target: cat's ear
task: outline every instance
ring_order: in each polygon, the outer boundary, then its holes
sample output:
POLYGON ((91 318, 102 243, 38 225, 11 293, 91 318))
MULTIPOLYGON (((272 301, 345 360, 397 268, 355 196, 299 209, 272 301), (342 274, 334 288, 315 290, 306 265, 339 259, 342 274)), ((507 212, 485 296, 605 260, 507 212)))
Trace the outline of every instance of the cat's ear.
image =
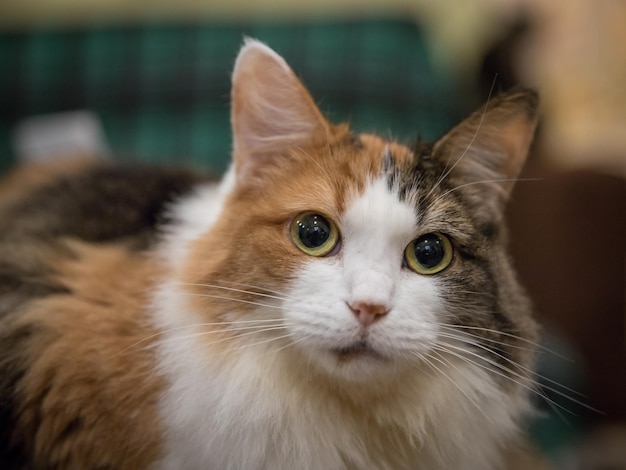
POLYGON ((444 161, 455 188, 463 191, 475 205, 478 215, 485 219, 497 220, 501 217, 506 203, 525 161, 532 142, 537 121, 538 96, 536 92, 529 90, 521 90, 496 97, 455 127, 435 144, 434 151, 435 156, 444 161))
POLYGON ((233 156, 238 181, 254 178, 264 167, 289 149, 310 146, 324 141, 329 131, 329 124, 315 104, 312 98, 282 57, 265 45, 255 40, 247 39, 236 60, 233 75, 231 121, 233 133, 233 156))

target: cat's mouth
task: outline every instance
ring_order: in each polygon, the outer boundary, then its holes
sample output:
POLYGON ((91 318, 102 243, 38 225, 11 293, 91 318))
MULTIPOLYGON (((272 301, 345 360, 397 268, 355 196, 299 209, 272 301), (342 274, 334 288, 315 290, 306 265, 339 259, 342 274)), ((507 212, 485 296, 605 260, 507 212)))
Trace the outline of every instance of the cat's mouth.
POLYGON ((332 349, 332 352, 342 361, 365 357, 370 357, 378 359, 383 359, 383 356, 369 345, 367 341, 361 340, 347 346, 332 349))

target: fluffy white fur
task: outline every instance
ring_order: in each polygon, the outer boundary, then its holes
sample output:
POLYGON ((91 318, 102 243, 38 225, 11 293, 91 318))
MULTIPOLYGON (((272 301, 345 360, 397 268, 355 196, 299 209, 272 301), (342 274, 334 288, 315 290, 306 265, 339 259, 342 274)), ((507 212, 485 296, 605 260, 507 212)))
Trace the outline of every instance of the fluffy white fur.
MULTIPOLYGON (((351 203, 338 225, 344 240, 339 255, 304 262, 298 278, 286 289, 286 300, 276 302, 282 309, 259 307, 253 318, 284 318, 290 337, 267 341, 286 334, 284 330, 241 338, 241 348, 226 357, 213 357, 206 350, 207 336, 197 336, 199 330, 191 325, 204 320, 189 308, 186 297, 175 284, 164 284, 154 297, 154 323, 164 334, 158 346, 159 361, 169 386, 161 401, 162 421, 166 438, 158 468, 195 470, 318 469, 499 469, 498 444, 515 433, 519 409, 484 370, 451 357, 446 363, 430 358, 430 366, 415 357, 428 351, 437 337, 440 300, 436 282, 402 268, 402 251, 416 233, 414 211, 389 192, 385 182, 377 179, 351 203), (358 323, 346 304, 352 300, 383 302, 390 308, 389 318, 372 325, 367 341, 382 357, 359 357, 341 364, 328 349, 349 345, 360 338, 358 323)), ((166 244, 165 252, 175 253, 174 259, 184 259, 188 243, 210 229, 222 209, 225 194, 232 188, 232 176, 218 189, 201 191, 172 209, 179 227, 166 244)))
POLYGON ((233 188, 235 184, 235 169, 231 166, 222 179, 220 183, 210 183, 196 187, 194 192, 178 201, 167 211, 172 223, 165 227, 164 242, 160 251, 173 269, 178 267, 181 261, 185 259, 186 249, 189 243, 208 231, 218 219, 225 199, 233 188))

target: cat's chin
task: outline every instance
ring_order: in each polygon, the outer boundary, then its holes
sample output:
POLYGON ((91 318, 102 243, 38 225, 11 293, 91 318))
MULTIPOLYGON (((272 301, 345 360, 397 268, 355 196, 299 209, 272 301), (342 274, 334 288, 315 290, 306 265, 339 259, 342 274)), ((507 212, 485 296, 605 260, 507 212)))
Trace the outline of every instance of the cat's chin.
POLYGON ((379 379, 383 379, 397 372, 397 364, 391 359, 364 342, 356 342, 350 345, 319 351, 309 355, 312 362, 313 362, 328 375, 336 379, 352 382, 364 382, 379 379))
POLYGON ((385 360, 385 356, 384 356, 365 341, 359 341, 349 345, 332 349, 330 353, 334 354, 339 362, 346 362, 354 360, 385 360))

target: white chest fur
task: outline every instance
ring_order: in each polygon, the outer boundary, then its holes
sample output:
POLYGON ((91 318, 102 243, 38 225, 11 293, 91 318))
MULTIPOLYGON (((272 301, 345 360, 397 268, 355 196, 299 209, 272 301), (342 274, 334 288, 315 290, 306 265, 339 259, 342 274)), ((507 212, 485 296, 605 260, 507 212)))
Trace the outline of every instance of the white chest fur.
MULTIPOLYGON (((185 330, 185 334, 175 331, 165 337, 159 347, 161 370, 170 384, 160 402, 164 434, 164 453, 157 469, 311 469, 467 469, 498 468, 499 446, 514 435, 519 408, 480 369, 453 362, 438 377, 427 371, 379 388, 378 397, 359 402, 361 394, 354 387, 356 401, 339 400, 329 392, 328 384, 319 381, 319 375, 306 370, 306 363, 296 364, 301 359, 264 345, 241 349, 240 354, 227 360, 207 356, 201 337, 193 337, 193 331, 185 330)), ((165 307, 183 306, 185 298, 178 295, 174 286, 165 286, 159 295, 165 307)))
MULTIPOLYGON (((168 386, 161 399, 161 417, 164 436, 163 455, 156 467, 162 469, 312 470, 345 469, 498 469, 500 446, 514 436, 524 402, 507 395, 483 368, 454 357, 419 368, 413 363, 406 373, 396 373, 370 380, 341 382, 319 370, 312 355, 316 349, 282 348, 264 341, 251 341, 230 347, 231 354, 219 354, 219 349, 210 348, 210 338, 193 325, 204 321, 189 308, 189 296, 175 283, 162 285, 154 300, 154 319, 157 328, 163 332, 158 345, 158 361, 168 386)), ((187 243, 212 227, 232 182, 227 178, 221 189, 209 189, 180 205, 173 215, 180 221, 179 233, 171 233, 166 250, 177 255, 169 260, 174 264, 184 256, 187 243)), ((401 330, 405 335, 414 330, 412 344, 432 341, 437 329, 433 307, 437 302, 436 288, 424 280, 410 278, 418 295, 409 296, 417 304, 405 312, 408 318, 401 330)), ((413 216, 398 205, 397 199, 384 197, 384 186, 376 184, 353 206, 357 208, 371 200, 366 206, 369 221, 381 201, 388 200, 388 206, 379 210, 381 219, 398 210, 399 219, 413 216)), ((396 223, 402 230, 378 236, 377 242, 400 250, 411 228, 396 223)), ((381 330, 380 350, 398 347, 391 331, 381 330)), ((350 335, 350 329, 340 322, 333 326, 338 333, 350 335)), ((357 239, 346 232, 346 247, 351 242, 358 247, 357 239)), ((276 314, 260 307, 257 318, 276 314)), ((399 310, 395 316, 400 322, 404 316, 399 310)), ((286 303, 290 312, 299 307, 286 303)), ((319 291, 329 293, 328 287, 320 286, 319 291)), ((377 270, 385 264, 377 259, 377 270)), ((316 273, 310 271, 307 284, 316 273)), ((401 300, 403 290, 394 293, 401 300)), ((332 263, 322 269, 335 269, 332 263)), ((358 219, 358 210, 351 217, 358 219)), ((332 325, 330 317, 325 325, 332 325)))

